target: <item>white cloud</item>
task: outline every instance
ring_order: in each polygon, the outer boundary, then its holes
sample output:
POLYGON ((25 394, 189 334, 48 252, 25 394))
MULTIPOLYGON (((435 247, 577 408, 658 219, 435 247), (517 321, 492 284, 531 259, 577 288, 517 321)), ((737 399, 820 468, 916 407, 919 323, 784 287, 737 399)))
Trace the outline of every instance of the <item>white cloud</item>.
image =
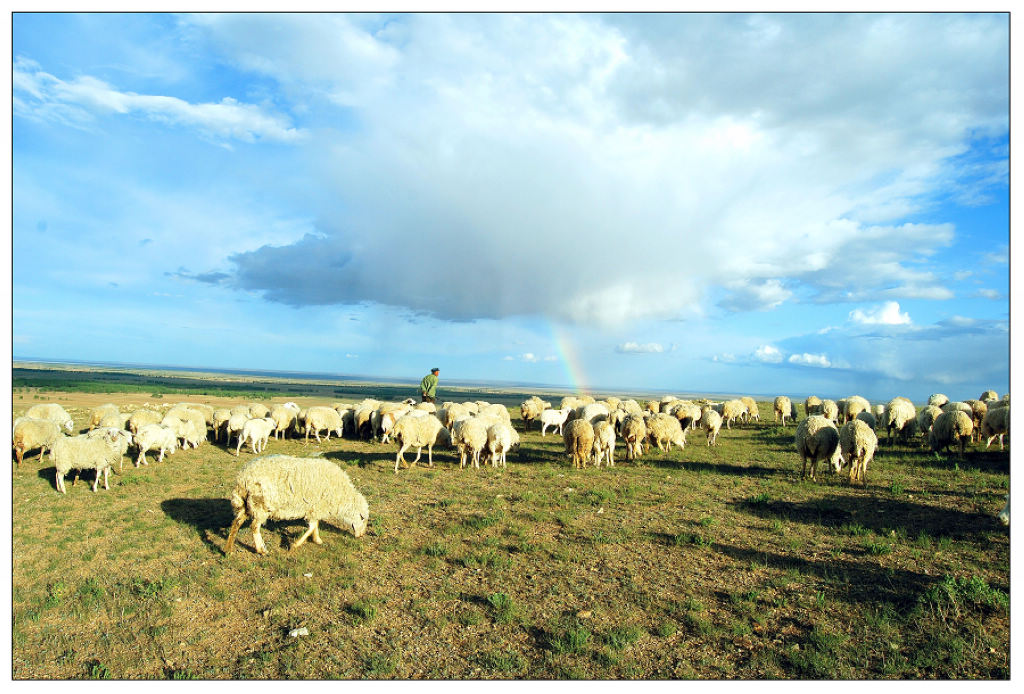
POLYGON ((966 270, 961 270, 953 273, 953 278, 958 281, 962 281, 972 276, 974 271, 966 270))
POLYGON ((785 288, 779 280, 775 279, 761 280, 740 280, 726 283, 724 287, 730 291, 729 296, 721 302, 722 306, 730 310, 769 310, 777 307, 784 301, 792 297, 793 292, 785 288))
POLYGON ((872 310, 855 309, 849 313, 849 318, 852 322, 863 325, 908 325, 912 322, 909 314, 905 312, 901 313, 899 303, 894 301, 889 301, 872 310))
POLYGON ((616 351, 623 353, 660 353, 664 352, 664 347, 659 343, 639 343, 632 341, 628 341, 618 346, 616 351))
POLYGON ((825 354, 815 354, 804 353, 800 354, 794 354, 789 357, 788 362, 792 364, 825 368, 831 367, 831 363, 825 354))
POLYGON ((1003 294, 996 290, 988 288, 983 288, 975 291, 971 296, 997 300, 1003 298, 1003 294))
POLYGON ((783 356, 779 349, 771 345, 762 345, 755 350, 754 356, 756 360, 767 363, 781 363, 783 359, 783 356))

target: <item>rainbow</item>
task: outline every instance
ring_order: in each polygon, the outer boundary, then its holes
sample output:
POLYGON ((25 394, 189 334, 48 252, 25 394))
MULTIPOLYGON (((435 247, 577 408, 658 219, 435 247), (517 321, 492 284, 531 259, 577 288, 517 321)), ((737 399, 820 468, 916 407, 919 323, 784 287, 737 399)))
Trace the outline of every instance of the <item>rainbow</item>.
POLYGON ((558 328, 553 321, 549 321, 550 332, 560 361, 564 366, 566 377, 571 388, 576 392, 582 395, 589 395, 589 389, 583 366, 572 340, 566 332, 558 328))

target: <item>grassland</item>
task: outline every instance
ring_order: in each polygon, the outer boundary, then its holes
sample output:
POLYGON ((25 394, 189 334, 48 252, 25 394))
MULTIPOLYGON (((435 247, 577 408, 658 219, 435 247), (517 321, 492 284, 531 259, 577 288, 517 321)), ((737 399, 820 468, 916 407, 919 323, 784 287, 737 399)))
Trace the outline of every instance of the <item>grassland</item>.
MULTIPOLYGON (((763 421, 723 431, 716 448, 707 449, 702 433, 692 432, 685 450, 648 454, 635 464, 620 459, 615 468, 572 470, 558 438, 529 431, 506 469, 460 470, 453 452, 435 454, 435 465, 392 472, 396 445, 345 440, 316 445, 271 440, 267 452, 325 456, 346 469, 371 506, 371 529, 360 540, 326 525, 321 546, 307 544, 290 556, 285 550, 304 528, 300 522, 271 523, 264 534, 271 555, 256 557, 247 525, 232 556, 222 553, 231 514, 228 500, 235 473, 250 458, 211 442, 138 470, 129 464, 95 495, 83 483, 57 494, 52 464, 30 457, 12 476, 12 675, 15 679, 478 678, 646 679, 681 678, 1005 679, 1009 677, 1009 539, 995 517, 1009 483, 1009 453, 972 447, 965 460, 937 459, 918 447, 882 447, 862 489, 832 475, 817 483, 801 480, 790 427, 763 421), (304 626, 309 636, 288 636, 304 626)), ((200 399, 217 405, 252 400, 254 393, 285 394, 305 405, 344 399, 335 392, 303 393, 286 384, 235 391, 218 382, 188 386, 219 390, 202 396, 185 388, 181 397, 137 390, 68 390, 68 374, 60 385, 15 383, 14 415, 37 402, 60 402, 84 428, 89 406, 200 399)))

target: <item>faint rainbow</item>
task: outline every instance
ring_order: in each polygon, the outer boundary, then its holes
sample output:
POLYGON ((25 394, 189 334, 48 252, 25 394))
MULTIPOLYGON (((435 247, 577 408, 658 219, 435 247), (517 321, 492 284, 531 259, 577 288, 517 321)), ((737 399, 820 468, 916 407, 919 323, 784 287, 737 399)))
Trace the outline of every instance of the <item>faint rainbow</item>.
POLYGON ((562 364, 570 386, 575 392, 584 395, 589 394, 588 382, 585 375, 582 363, 572 339, 567 332, 560 329, 553 321, 549 321, 550 330, 559 360, 562 364))

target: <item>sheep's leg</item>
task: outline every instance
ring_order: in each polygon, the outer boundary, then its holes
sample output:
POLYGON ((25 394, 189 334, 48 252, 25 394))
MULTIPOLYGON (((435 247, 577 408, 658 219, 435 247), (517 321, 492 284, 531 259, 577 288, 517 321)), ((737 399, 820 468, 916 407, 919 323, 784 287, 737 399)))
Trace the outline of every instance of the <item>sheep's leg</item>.
POLYGON ((422 451, 422 447, 418 447, 416 456, 411 465, 414 467, 419 460, 421 456, 422 451))
POLYGON ((268 551, 261 534, 261 526, 269 517, 265 514, 254 514, 252 523, 253 531, 253 536, 256 552, 261 555, 267 555, 268 551))
POLYGON ((320 536, 319 532, 318 519, 313 521, 313 525, 312 540, 316 545, 322 545, 323 541, 320 536))
POLYGON ((294 552, 299 547, 311 536, 316 528, 317 522, 316 520, 311 520, 307 529, 290 547, 288 551, 290 553, 294 552))
POLYGON ((110 470, 110 468, 104 468, 103 474, 104 480, 104 486, 105 490, 109 490, 108 479, 108 474, 110 470))
POLYGON ((81 471, 77 469, 73 471, 72 483, 72 487, 76 486, 77 481, 81 474, 81 471))
POLYGON ((433 467, 432 456, 432 445, 427 446, 428 454, 428 463, 429 467, 433 467))
MULTIPOLYGON (((24 452, 23 448, 15 447, 16 462, 19 466, 22 461, 24 452)), ((42 456, 42 451, 40 455, 40 461, 42 456)))
POLYGON ((64 478, 63 474, 58 471, 56 474, 55 482, 57 489, 57 491, 63 494, 66 494, 66 490, 64 486, 64 478))
POLYGON ((99 484, 101 473, 97 468, 95 478, 91 488, 92 492, 96 492, 98 487, 98 482, 99 484))
POLYGON ((399 465, 400 460, 404 465, 405 463, 403 452, 407 449, 407 445, 403 443, 402 447, 400 448, 396 457, 394 473, 398 473, 399 465))
POLYGON ((802 470, 801 479, 805 479, 807 474, 807 459, 805 455, 801 454, 802 460, 802 470))
POLYGON ((232 551, 235 539, 241 526, 245 522, 247 515, 244 508, 237 512, 228 534, 227 541, 224 550, 225 556, 232 551))

